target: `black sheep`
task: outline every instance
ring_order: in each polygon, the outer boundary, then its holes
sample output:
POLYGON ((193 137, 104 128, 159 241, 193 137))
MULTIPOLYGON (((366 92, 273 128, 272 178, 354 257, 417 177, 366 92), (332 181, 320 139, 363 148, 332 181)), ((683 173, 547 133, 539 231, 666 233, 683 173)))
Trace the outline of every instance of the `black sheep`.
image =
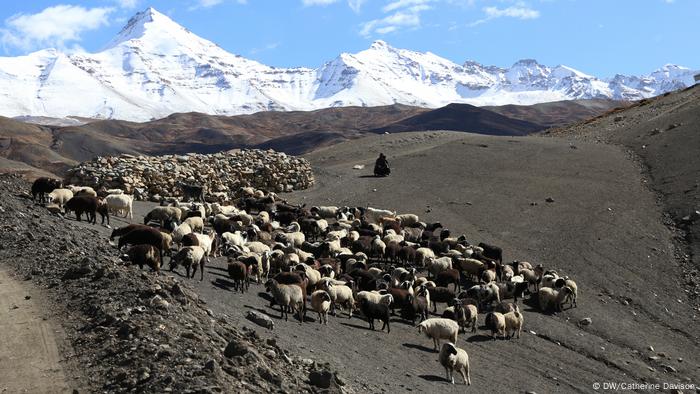
POLYGON ((429 287, 428 291, 430 295, 430 300, 433 305, 434 310, 435 314, 437 311, 437 303, 448 303, 456 298, 455 292, 445 287, 429 287))
POLYGON ((67 213, 71 211, 75 212, 77 221, 81 221, 82 214, 85 213, 87 217, 88 223, 96 224, 96 214, 98 206, 98 200, 96 197, 88 195, 80 195, 72 198, 64 204, 64 208, 67 213))
POLYGON ((191 200, 200 201, 203 203, 205 202, 204 197, 204 191, 203 186, 197 185, 191 185, 183 183, 179 183, 183 194, 183 201, 187 201, 191 200))
POLYGON ((387 292, 393 296, 393 302, 390 307, 393 315, 395 309, 403 310, 407 306, 411 306, 412 304, 413 298, 409 291, 405 289, 397 288, 389 288, 387 292))
POLYGON ((161 262, 159 250, 151 245, 145 244, 141 244, 132 247, 126 252, 132 264, 137 264, 141 270, 145 264, 149 266, 153 272, 160 273, 161 262))
POLYGON ((119 250, 126 245, 135 245, 146 244, 151 245, 158 249, 160 260, 163 261, 163 247, 164 241, 161 232, 156 229, 149 227, 145 228, 137 228, 123 235, 119 238, 118 245, 119 250))
POLYGON ((390 333, 390 322, 389 324, 390 317, 389 308, 387 305, 375 303, 363 298, 360 302, 360 309, 363 314, 367 318, 370 330, 374 330, 374 320, 377 319, 381 320, 383 323, 381 330, 383 331, 386 326, 387 330, 387 333, 390 333))
POLYGON ((199 240, 195 233, 191 233, 184 235, 182 238, 182 245, 185 246, 199 246, 199 240))
POLYGON ((482 253, 485 257, 502 263, 502 255, 503 253, 500 247, 488 244, 482 242, 477 245, 483 249, 483 253, 482 253))
POLYGON ((459 270, 455 269, 448 269, 437 274, 436 279, 436 284, 439 286, 446 287, 450 284, 454 284, 455 292, 459 292, 461 290, 460 283, 460 274, 459 270))
POLYGON ((129 225, 122 227, 113 229, 113 230, 110 236, 110 240, 112 240, 116 237, 119 237, 132 231, 136 229, 146 229, 151 228, 150 226, 138 224, 129 224, 129 225))
POLYGON ((62 180, 45 177, 41 177, 36 179, 33 183, 31 188, 32 200, 35 201, 38 194, 40 203, 46 203, 46 195, 56 189, 63 187, 62 180))

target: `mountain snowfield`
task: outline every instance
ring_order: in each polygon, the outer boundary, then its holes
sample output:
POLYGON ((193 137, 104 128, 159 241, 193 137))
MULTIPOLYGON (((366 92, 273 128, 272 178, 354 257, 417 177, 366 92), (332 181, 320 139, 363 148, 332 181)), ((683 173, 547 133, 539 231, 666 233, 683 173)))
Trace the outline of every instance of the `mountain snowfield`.
POLYGON ((48 49, 17 57, 0 57, 0 115, 11 117, 25 116, 110 118, 137 121, 161 118, 173 113, 194 111, 211 114, 232 115, 271 110, 307 110, 343 106, 376 106, 396 103, 435 108, 451 103, 466 103, 476 105, 532 104, 558 100, 600 98, 631 100, 649 97, 691 85, 696 71, 670 64, 646 76, 616 76, 606 81, 565 66, 548 67, 531 60, 520 60, 508 69, 483 65, 470 61, 459 65, 433 54, 393 48, 383 41, 375 41, 369 49, 353 54, 344 53, 318 68, 275 68, 227 52, 213 43, 197 36, 156 10, 150 8, 135 15, 115 38, 101 52, 68 54, 54 49, 48 49))

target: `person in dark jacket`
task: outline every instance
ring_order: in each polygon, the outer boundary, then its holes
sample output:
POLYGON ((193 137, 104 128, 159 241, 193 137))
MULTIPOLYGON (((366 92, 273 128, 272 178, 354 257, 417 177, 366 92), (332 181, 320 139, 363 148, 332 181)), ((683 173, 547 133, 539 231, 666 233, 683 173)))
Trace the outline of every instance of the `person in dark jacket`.
POLYGON ((386 157, 383 153, 380 153, 379 157, 377 158, 375 163, 374 172, 375 176, 386 176, 390 174, 390 171, 389 164, 386 157))

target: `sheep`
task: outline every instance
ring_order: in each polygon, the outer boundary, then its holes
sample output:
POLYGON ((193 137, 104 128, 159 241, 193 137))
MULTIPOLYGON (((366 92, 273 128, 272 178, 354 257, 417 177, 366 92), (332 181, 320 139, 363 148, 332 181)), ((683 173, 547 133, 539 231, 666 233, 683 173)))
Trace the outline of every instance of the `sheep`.
POLYGON ((171 234, 174 242, 178 244, 181 243, 183 236, 187 234, 193 233, 191 226, 187 223, 183 223, 176 227, 175 229, 171 234))
POLYGON ((398 214, 400 215, 396 215, 396 219, 398 219, 402 227, 408 227, 413 225, 419 222, 419 218, 417 215, 413 214, 398 214))
POLYGON ((156 221, 160 222, 161 227, 164 227, 166 221, 172 221, 181 222, 182 216, 182 210, 177 207, 167 207, 159 206, 151 210, 144 218, 144 224, 147 224, 152 221, 156 221))
POLYGON ((293 222, 290 226, 291 231, 287 233, 279 233, 277 237, 279 241, 286 243, 294 247, 300 247, 306 240, 304 233, 300 231, 300 227, 297 222, 293 222))
POLYGON ((502 257, 503 253, 502 248, 493 245, 487 244, 482 242, 477 245, 483 249, 482 255, 492 260, 499 261, 497 262, 502 263, 502 257))
POLYGON ((31 187, 32 200, 36 201, 37 196, 39 196, 39 202, 43 204, 46 202, 46 195, 56 189, 62 188, 63 184, 61 180, 45 177, 41 177, 36 179, 33 183, 31 187))
POLYGON ((140 245, 136 245, 130 248, 127 252, 128 257, 132 264, 137 264, 141 270, 145 264, 154 272, 159 275, 161 263, 159 250, 153 246, 148 244, 142 244, 140 245))
POLYGON ((70 185, 66 187, 72 191, 74 195, 86 195, 94 197, 98 197, 96 192, 92 187, 86 186, 80 186, 70 185))
POLYGON ((562 309, 562 305, 568 297, 570 297, 573 292, 571 288, 566 285, 558 290, 546 287, 539 289, 538 294, 538 300, 540 308, 544 313, 552 309, 556 312, 560 312, 562 309))
POLYGON ((311 296, 311 306, 313 310, 317 312, 320 325, 321 324, 328 325, 328 313, 330 309, 331 303, 331 298, 329 294, 324 290, 318 290, 313 292, 311 296))
POLYGON ((516 335, 519 340, 522 329, 522 326, 524 321, 524 317, 520 312, 516 304, 514 309, 516 310, 508 312, 503 315, 505 322, 505 329, 506 335, 509 339, 516 335))
POLYGON ((366 221, 370 223, 379 224, 381 218, 386 217, 395 217, 397 212, 386 210, 379 209, 368 207, 363 210, 363 215, 366 221))
POLYGON ((204 229, 204 223, 202 218, 200 217, 188 217, 182 222, 189 224, 193 231, 193 232, 197 232, 202 233, 204 229))
MULTIPOLYGON (((499 304, 501 300, 499 287, 494 283, 489 284, 475 285, 470 288, 465 292, 466 296, 476 299, 478 301, 480 308, 484 308, 489 305, 494 301, 499 304)), ((464 298, 460 296, 459 298, 464 298)))
POLYGON ((236 260, 228 260, 228 274, 231 279, 233 279, 234 285, 234 291, 240 290, 241 294, 248 290, 249 286, 250 279, 248 273, 248 268, 243 262, 236 260))
POLYGON ((507 282, 511 280, 515 274, 514 273, 512 266, 508 265, 503 265, 502 270, 502 276, 500 279, 507 282))
POLYGON ((456 261, 458 265, 460 270, 465 272, 466 276, 470 279, 476 277, 481 273, 484 268, 484 263, 476 259, 468 258, 457 258, 456 261))
POLYGON ((266 291, 271 292, 275 300, 281 307, 281 317, 284 317, 286 322, 288 319, 288 311, 297 312, 300 324, 303 324, 303 314, 305 302, 303 293, 301 287, 294 285, 287 285, 278 283, 275 279, 270 279, 265 283, 266 291))
POLYGON ((430 294, 425 286, 419 286, 414 290, 415 294, 413 298, 413 306, 420 318, 420 321, 427 319, 430 306, 430 294))
POLYGON ((296 270, 300 270, 305 272, 309 280, 309 287, 314 288, 321 279, 321 273, 312 267, 304 263, 299 263, 295 268, 296 270))
POLYGON ((349 318, 352 318, 353 310, 355 301, 354 300, 352 289, 350 287, 343 285, 335 285, 331 282, 325 281, 321 283, 321 289, 326 291, 330 295, 332 302, 331 306, 332 314, 335 315, 336 305, 343 305, 347 306, 349 318))
POLYGON ((383 304, 388 306, 394 303, 393 295, 389 294, 382 294, 378 292, 374 291, 361 291, 356 294, 355 301, 357 303, 361 302, 361 300, 366 299, 374 303, 379 304, 383 304))
POLYGON ((144 225, 138 224, 130 224, 123 227, 113 229, 113 230, 110 236, 110 240, 112 240, 116 237, 120 237, 136 229, 152 229, 152 227, 144 225))
POLYGON ((566 299, 564 303, 569 302, 572 307, 577 307, 577 286, 576 282, 566 276, 558 279, 555 283, 555 288, 560 289, 567 285, 571 290, 571 294, 566 299))
POLYGON ((331 219, 336 218, 336 215, 339 210, 339 208, 335 206, 312 206, 309 211, 313 214, 317 215, 323 219, 331 219))
POLYGON ((215 232, 208 233, 210 234, 205 234, 193 233, 197 238, 199 242, 199 246, 203 248, 207 257, 211 256, 215 251, 215 244, 214 246, 215 238, 215 232))
POLYGON ((540 288, 545 287, 551 288, 555 288, 555 283, 559 278, 559 277, 555 272, 549 271, 548 273, 544 274, 541 278, 540 284, 540 288))
POLYGON ((455 292, 445 287, 427 287, 428 291, 430 295, 430 299, 433 305, 433 312, 436 313, 437 311, 437 303, 448 303, 456 298, 455 292))
POLYGON ((519 275, 522 276, 524 282, 528 283, 528 290, 530 285, 535 285, 535 291, 539 291, 539 285, 541 280, 541 276, 534 270, 524 268, 519 270, 519 275))
POLYGON ((499 295, 500 299, 508 299, 513 298, 516 303, 519 297, 522 298, 524 293, 528 286, 528 284, 524 282, 501 282, 496 284, 499 289, 499 295))
POLYGON ((415 256, 415 263, 420 267, 425 267, 427 262, 429 258, 435 259, 435 254, 432 249, 424 247, 419 247, 421 248, 416 249, 415 256))
POLYGON ((195 233, 190 233, 185 235, 184 235, 181 240, 182 246, 201 246, 198 238, 195 233))
POLYGON ((435 281, 438 286, 446 287, 450 284, 454 284, 455 293, 461 291, 460 280, 460 274, 458 270, 450 268, 444 271, 440 272, 436 275, 436 279, 435 281))
POLYGON ((446 378, 448 380, 454 385, 454 370, 458 371, 462 376, 464 385, 471 385, 469 358, 467 352, 460 348, 456 347, 454 343, 448 343, 443 344, 439 354, 439 363, 445 368, 446 378))
POLYGON ((170 256, 171 254, 172 242, 172 238, 170 234, 161 231, 162 241, 163 239, 162 245, 162 249, 166 255, 170 256))
POLYGON ((124 194, 124 190, 120 189, 107 189, 106 191, 107 195, 117 195, 124 194))
POLYGON ((440 343, 440 339, 446 339, 453 343, 457 342, 459 327, 458 323, 453 320, 444 318, 430 318, 421 322, 418 326, 418 333, 425 333, 428 338, 432 338, 434 343, 434 350, 437 351, 440 343))
POLYGON ((85 213, 89 223, 96 224, 96 214, 99 202, 97 198, 89 195, 81 195, 79 196, 75 196, 68 200, 64 205, 64 207, 66 214, 71 211, 75 212, 77 221, 81 221, 82 214, 85 213))
POLYGON ((378 256, 379 260, 380 259, 385 256, 386 245, 379 235, 376 235, 373 239, 371 243, 371 249, 370 249, 373 256, 378 256))
POLYGON ((480 278, 481 282, 485 284, 488 284, 496 281, 497 275, 495 269, 486 269, 482 271, 480 278))
POLYGON ((104 200, 108 207, 109 211, 116 215, 116 214, 123 213, 124 217, 133 219, 133 197, 129 195, 123 194, 111 194, 106 196, 104 200))
POLYGON ((233 232, 225 232, 221 234, 221 238, 223 245, 228 246, 243 246, 246 242, 247 234, 239 231, 233 232))
POLYGON ((206 257, 205 250, 200 246, 187 246, 180 249, 175 256, 172 257, 170 261, 170 271, 172 271, 180 264, 184 265, 186 272, 186 278, 194 278, 198 264, 200 268, 200 281, 203 280, 203 275, 206 257), (192 274, 190 277, 190 268, 192 268, 192 274))
POLYGON ((412 306, 413 296, 408 290, 399 288, 391 287, 386 292, 392 296, 393 301, 390 305, 391 311, 393 315, 395 308, 402 309, 407 306, 412 306))
POLYGON ((487 328, 491 331, 493 340, 497 339, 496 338, 496 334, 499 334, 502 338, 505 337, 506 324, 505 319, 503 314, 498 312, 491 312, 486 315, 485 320, 485 324, 487 328))
POLYGON ((363 314, 367 319, 371 330, 374 330, 374 320, 377 319, 381 320, 383 323, 381 330, 383 331, 386 326, 387 330, 387 333, 390 333, 390 316, 389 309, 388 305, 375 303, 367 299, 362 299, 360 302, 360 309, 363 314))
POLYGON ((48 203, 58 205, 61 209, 65 203, 73 197, 72 191, 68 189, 59 188, 53 190, 49 193, 47 197, 48 203))
POLYGON ((257 241, 249 241, 251 242, 246 242, 244 246, 250 250, 252 252, 256 253, 261 254, 265 252, 270 252, 271 250, 269 246, 261 242, 257 241))

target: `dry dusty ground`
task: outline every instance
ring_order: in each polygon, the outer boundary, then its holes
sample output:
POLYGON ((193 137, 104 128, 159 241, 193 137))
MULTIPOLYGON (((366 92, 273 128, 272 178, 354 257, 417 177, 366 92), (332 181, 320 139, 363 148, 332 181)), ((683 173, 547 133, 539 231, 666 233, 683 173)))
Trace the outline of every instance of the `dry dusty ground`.
MULTIPOLYGON (((591 392, 594 382, 619 382, 700 383, 700 337, 696 328, 699 311, 693 307, 679 282, 682 272, 674 256, 673 232, 663 224, 663 213, 654 193, 647 188, 639 167, 623 149, 610 145, 535 137, 492 137, 458 133, 430 132, 375 136, 330 147, 307 155, 317 173, 317 184, 311 190, 285 195, 291 201, 328 205, 367 205, 417 213, 426 221, 439 220, 456 234, 464 233, 473 244, 482 241, 503 246, 506 261, 517 259, 543 264, 575 279, 579 287, 579 307, 556 315, 544 315, 525 305, 525 330, 521 339, 488 341, 484 331, 461 335, 458 344, 469 352, 472 366, 472 390, 479 392, 591 392), (368 177, 374 159, 380 151, 387 154, 394 172, 387 178, 368 177), (579 320, 590 316, 593 324, 580 327, 579 320), (352 170, 354 164, 366 164, 365 170, 352 170)), ((368 331, 366 321, 333 317, 327 327, 320 326, 311 313, 306 324, 276 319, 274 332, 257 327, 243 317, 248 309, 258 309, 278 318, 278 309, 268 309, 262 286, 254 284, 244 296, 227 289, 223 258, 206 267, 205 281, 188 280, 216 314, 227 314, 232 325, 254 327, 263 338, 275 337, 281 345, 299 355, 330 362, 348 384, 348 391, 363 392, 447 391, 463 392, 465 387, 447 385, 429 339, 418 336, 414 328, 395 318, 391 333, 368 331)), ((136 203, 137 222, 154 204, 136 203)), ((99 231, 105 238, 110 230, 100 226, 99 231)))
POLYGON ((50 393, 69 392, 70 384, 63 372, 62 359, 57 342, 63 341, 63 332, 56 322, 52 322, 47 318, 40 292, 13 277, 4 267, 0 266, 0 330, 3 338, 0 344, 0 392, 15 393, 19 392, 38 393, 50 393))
MULTIPOLYGON (((456 133, 431 132, 376 136, 331 147, 308 155, 317 173, 317 185, 309 190, 287 195, 288 200, 314 204, 365 205, 418 213, 425 221, 439 220, 456 234, 464 233, 472 243, 483 241, 503 246, 506 261, 517 259, 541 264, 573 277, 579 285, 579 307, 554 316, 542 314, 525 305, 525 332, 520 340, 486 341, 485 331, 461 335, 459 343, 471 356, 473 390, 481 392, 590 392, 594 382, 700 382, 699 336, 696 327, 699 312, 691 306, 679 282, 680 270, 675 259, 671 231, 663 224, 661 208, 643 182, 639 167, 618 147, 562 139, 493 137, 456 133), (394 173, 388 178, 368 177, 374 159, 380 150, 388 155, 394 173), (577 323, 588 316, 593 320, 589 327, 577 323), (363 171, 352 170, 354 164, 367 164, 363 171)), ((391 334, 368 331, 366 321, 334 317, 327 327, 321 327, 309 313, 308 324, 278 321, 273 333, 258 329, 304 357, 313 357, 334 364, 355 392, 434 391, 438 389, 459 392, 465 388, 447 385, 429 339, 417 335, 414 328, 395 318, 391 334)), ((242 317, 248 309, 260 309, 277 318, 278 310, 268 308, 260 285, 254 285, 244 296, 227 290, 223 260, 219 258, 207 268, 204 282, 190 280, 214 312, 228 314, 236 325, 253 326, 242 317)), ((138 202, 136 221, 153 205, 138 202)))

